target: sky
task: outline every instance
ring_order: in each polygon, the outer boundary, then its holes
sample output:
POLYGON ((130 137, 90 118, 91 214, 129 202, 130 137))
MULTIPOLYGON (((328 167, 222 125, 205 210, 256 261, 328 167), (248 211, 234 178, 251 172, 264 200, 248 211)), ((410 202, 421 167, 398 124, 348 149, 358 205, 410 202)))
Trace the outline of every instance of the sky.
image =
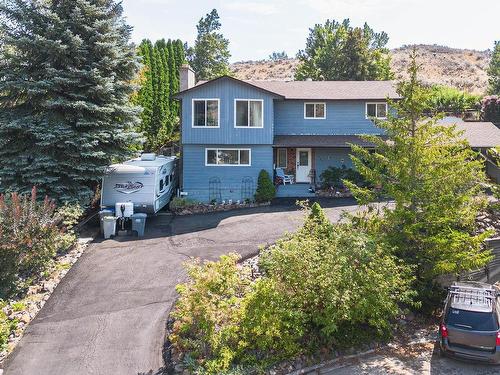
POLYGON ((249 0, 215 0, 211 1, 193 0, 123 0, 124 12, 128 23, 134 27, 133 36, 134 43, 146 38, 153 40, 164 38, 179 39, 192 45, 196 37, 196 25, 199 19, 214 8, 218 10, 222 26, 221 31, 230 41, 231 62, 266 59, 273 51, 285 51, 292 58, 303 47, 311 27, 328 19, 342 20, 349 17, 353 26, 361 26, 366 22, 376 31, 386 31, 389 36, 389 49, 411 44, 435 44, 458 48, 482 50, 493 48, 494 40, 500 40, 500 0, 249 0))

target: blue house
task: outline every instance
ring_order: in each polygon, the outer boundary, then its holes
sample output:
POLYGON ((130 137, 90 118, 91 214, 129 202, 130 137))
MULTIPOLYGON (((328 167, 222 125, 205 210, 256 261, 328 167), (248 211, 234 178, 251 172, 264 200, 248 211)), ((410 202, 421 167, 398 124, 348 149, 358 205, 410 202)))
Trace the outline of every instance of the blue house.
POLYGON ((182 102, 181 128, 182 140, 182 167, 181 190, 189 198, 205 202, 213 200, 242 200, 253 197, 259 172, 264 168, 272 177, 275 168, 279 167, 295 177, 295 182, 307 184, 316 181, 323 171, 330 166, 342 166, 351 167, 350 148, 351 143, 371 147, 358 136, 364 134, 380 134, 380 130, 374 124, 371 118, 385 118, 387 111, 387 98, 398 98, 393 81, 245 81, 226 76, 208 81, 195 82, 194 72, 186 65, 181 68, 181 90, 177 96, 182 102))

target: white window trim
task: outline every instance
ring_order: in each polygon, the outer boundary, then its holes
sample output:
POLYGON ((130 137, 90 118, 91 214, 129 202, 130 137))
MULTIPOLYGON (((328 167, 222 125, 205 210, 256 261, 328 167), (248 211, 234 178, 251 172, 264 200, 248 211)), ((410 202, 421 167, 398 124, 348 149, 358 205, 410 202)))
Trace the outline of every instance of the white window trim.
MULTIPOLYGON (((217 148, 205 148, 205 166, 212 167, 250 167, 252 162, 251 157, 251 149, 249 148, 230 148, 221 147, 217 148), (247 150, 249 153, 249 164, 208 164, 208 151, 210 151, 211 150, 215 150, 218 155, 218 150, 227 150, 232 151, 237 150, 238 152, 238 159, 240 158, 240 154, 239 151, 243 150, 247 150)), ((217 161, 218 163, 218 158, 217 161)))
POLYGON ((327 109, 326 102, 304 102, 304 119, 319 120, 326 119, 327 113, 327 109), (322 104, 324 107, 324 116, 322 117, 307 117, 306 114, 306 106, 307 104, 311 104, 314 105, 314 114, 316 114, 316 105, 318 104, 322 104))
POLYGON ((386 112, 387 115, 388 107, 387 102, 366 102, 365 105, 365 118, 367 119, 371 119, 373 118, 383 120, 383 119, 387 119, 387 116, 383 117, 378 117, 378 112, 377 105, 381 104, 385 104, 386 112), (375 105, 376 111, 376 116, 374 117, 368 116, 368 105, 371 104, 375 105))
POLYGON ((215 129, 220 128, 220 99, 218 98, 192 98, 191 116, 192 118, 192 128, 201 128, 206 129, 206 128, 210 129, 215 128, 215 129), (200 126, 194 125, 194 102, 197 101, 205 101, 205 124, 204 126, 200 126), (208 100, 209 101, 217 101, 218 112, 217 125, 218 126, 207 126, 208 103, 207 105, 208 100))
POLYGON ((235 98, 234 101, 234 128, 255 129, 260 129, 264 128, 264 100, 262 99, 251 99, 239 98, 235 98), (253 101, 257 101, 261 102, 262 108, 262 113, 261 126, 253 127, 250 126, 250 102, 253 101), (247 122, 248 126, 237 126, 236 117, 237 106, 236 105, 238 101, 245 101, 247 102, 248 110, 248 117, 247 122))
POLYGON ((281 148, 277 148, 276 159, 276 164, 278 168, 287 168, 288 160, 288 152, 287 148, 283 148, 279 147, 281 148), (285 167, 279 166, 279 154, 280 150, 285 150, 285 167))

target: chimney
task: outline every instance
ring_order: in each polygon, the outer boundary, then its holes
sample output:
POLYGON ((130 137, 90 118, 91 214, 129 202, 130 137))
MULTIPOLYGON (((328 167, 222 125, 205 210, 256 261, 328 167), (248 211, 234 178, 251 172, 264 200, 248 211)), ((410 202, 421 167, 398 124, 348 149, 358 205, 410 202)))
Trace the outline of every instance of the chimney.
POLYGON ((183 64, 179 69, 180 73, 180 88, 179 86, 180 91, 183 91, 193 87, 195 84, 195 74, 191 67, 187 64, 183 64))

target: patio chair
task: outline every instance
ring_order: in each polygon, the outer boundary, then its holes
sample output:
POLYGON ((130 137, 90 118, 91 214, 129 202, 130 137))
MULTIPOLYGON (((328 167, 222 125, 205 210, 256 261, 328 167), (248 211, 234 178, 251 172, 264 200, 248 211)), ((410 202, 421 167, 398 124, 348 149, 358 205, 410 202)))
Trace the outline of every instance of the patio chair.
POLYGON ((286 183, 293 184, 294 182, 294 176, 292 175, 286 175, 283 169, 284 168, 276 168, 276 176, 282 181, 283 185, 286 185, 286 183))

